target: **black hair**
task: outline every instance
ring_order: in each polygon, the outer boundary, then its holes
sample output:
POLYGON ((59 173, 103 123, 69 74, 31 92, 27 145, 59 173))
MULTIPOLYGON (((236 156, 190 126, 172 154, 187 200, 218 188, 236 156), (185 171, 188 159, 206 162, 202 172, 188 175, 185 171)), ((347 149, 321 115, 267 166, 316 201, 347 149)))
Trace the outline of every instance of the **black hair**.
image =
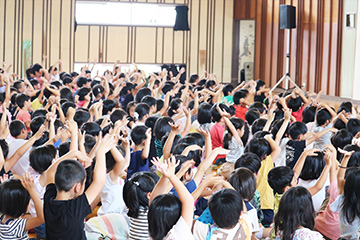
POLYGON ((76 83, 78 87, 79 88, 80 88, 87 84, 88 80, 87 78, 83 77, 79 77, 76 82, 76 83))
POLYGON ((303 110, 302 117, 302 122, 306 124, 306 123, 313 122, 315 121, 316 107, 314 106, 308 106, 303 110))
POLYGON ((230 84, 226 84, 222 90, 224 96, 228 96, 230 93, 231 95, 231 93, 234 89, 234 87, 230 84))
POLYGON ((23 80, 18 80, 14 82, 13 85, 13 87, 17 90, 15 91, 19 91, 19 90, 24 82, 23 80))
POLYGON ((42 134, 41 138, 34 142, 33 147, 36 147, 44 145, 49 139, 49 133, 48 131, 44 131, 43 136, 42 134))
MULTIPOLYGON (((275 138, 277 134, 284 122, 284 119, 277 119, 279 120, 275 120, 272 125, 273 125, 271 129, 271 133, 275 138)), ((287 132, 288 132, 289 126, 289 125, 288 123, 285 131, 282 137, 281 138, 281 139, 285 137, 287 132)))
POLYGON ((146 119, 145 124, 145 126, 150 127, 148 128, 154 129, 154 127, 156 122, 159 117, 154 116, 150 116, 150 117, 146 119))
POLYGON ((284 111, 280 109, 277 109, 274 111, 275 115, 274 120, 281 119, 285 118, 284 117, 284 111))
POLYGON ((198 86, 200 86, 204 87, 206 82, 206 79, 202 79, 198 82, 198 86))
POLYGON ((123 96, 128 94, 128 91, 130 91, 135 88, 134 84, 130 83, 131 82, 126 82, 125 88, 124 86, 123 88, 120 92, 120 95, 123 96))
POLYGON ((148 105, 145 103, 141 103, 137 104, 135 108, 135 111, 138 115, 138 120, 142 120, 145 116, 145 115, 149 115, 150 109, 149 105, 148 105))
POLYGON ((319 178, 325 166, 324 154, 322 152, 318 152, 316 154, 318 155, 314 156, 307 156, 305 160, 304 166, 299 177, 301 179, 306 181, 307 180, 314 180, 319 178))
POLYGON ((258 118, 258 119, 254 121, 251 127, 251 131, 253 135, 258 132, 261 131, 262 131, 266 124, 267 120, 262 118, 258 118))
POLYGON ((171 100, 168 111, 168 114, 171 118, 174 114, 175 115, 176 112, 174 111, 178 110, 182 102, 183 101, 179 98, 175 98, 171 100))
POLYGON ((138 91, 135 96, 135 101, 138 103, 140 103, 143 98, 143 97, 147 96, 151 96, 152 94, 151 90, 148 88, 144 87, 139 90, 138 91))
POLYGON ((19 108, 23 108, 25 103, 25 102, 30 100, 30 97, 28 95, 21 93, 19 94, 17 94, 16 97, 16 103, 19 108))
POLYGON ((119 120, 121 121, 126 115, 127 117, 127 113, 123 110, 119 109, 115 109, 115 111, 114 109, 110 115, 110 119, 113 124, 117 123, 115 122, 119 120))
MULTIPOLYGON (((178 141, 182 138, 178 135, 175 135, 172 146, 171 147, 170 153, 174 153, 175 146, 177 146, 178 141)), ((164 146, 169 136, 169 133, 167 133, 162 137, 161 142, 161 146, 164 146)))
POLYGON ((156 106, 156 99, 153 97, 149 95, 146 96, 145 96, 141 99, 141 103, 146 103, 149 107, 156 106))
POLYGON ((290 137, 294 140, 297 140, 301 134, 306 134, 308 130, 306 124, 302 122, 294 122, 289 126, 288 131, 288 133, 290 137))
POLYGON ((158 196, 154 198, 150 205, 148 214, 149 234, 152 240, 162 240, 176 223, 179 219, 181 215, 182 207, 180 200, 175 196, 171 194, 164 194, 158 196))
MULTIPOLYGON (((225 149, 229 149, 230 146, 229 146, 232 139, 233 135, 228 126, 227 125, 226 130, 227 132, 224 134, 223 139, 223 146, 225 149)), ((245 123, 244 122, 242 119, 235 117, 233 117, 229 119, 232 124, 235 128, 237 130, 241 129, 243 128, 245 123)))
POLYGON ((234 168, 236 169, 242 167, 244 167, 250 170, 252 173, 256 174, 259 172, 261 165, 261 160, 258 155, 254 154, 256 153, 246 152, 238 158, 238 159, 235 163, 234 168))
POLYGON ((74 100, 73 97, 73 93, 71 91, 68 87, 65 87, 61 89, 60 92, 60 98, 65 99, 66 99, 71 102, 75 101, 74 100))
POLYGON ((82 110, 77 110, 74 115, 74 120, 77 124, 78 128, 81 128, 82 125, 87 122, 90 118, 90 113, 86 111, 82 110))
POLYGON ((55 184, 57 188, 58 191, 63 191, 68 192, 75 184, 80 183, 82 184, 84 182, 86 175, 85 170, 82 165, 78 161, 72 160, 63 160, 58 166, 56 170, 55 177, 55 184))
POLYGON ((284 193, 284 189, 288 186, 291 187, 291 183, 293 179, 294 175, 294 172, 290 167, 286 166, 279 166, 270 170, 267 177, 268 181, 268 183, 275 193, 282 194, 284 193))
POLYGON ((271 133, 272 132, 266 131, 260 131, 256 132, 253 136, 253 138, 263 138, 267 135, 271 135, 272 137, 273 138, 274 138, 271 133))
POLYGON ((222 189, 211 196, 211 197, 208 203, 209 209, 212 217, 216 225, 220 228, 231 228, 235 226, 238 222, 243 208, 243 200, 241 196, 237 191, 230 189, 222 189))
POLYGON ((347 113, 351 113, 352 111, 353 104, 351 102, 347 101, 346 102, 342 102, 341 105, 340 105, 338 110, 337 113, 338 114, 343 111, 345 111, 347 113))
POLYGON ((267 140, 266 140, 263 138, 253 138, 248 144, 245 149, 247 152, 251 152, 256 154, 262 161, 266 156, 271 154, 271 149, 270 145, 267 140))
POLYGON ((213 121, 218 122, 221 120, 221 116, 219 112, 217 110, 217 105, 218 104, 219 104, 219 108, 224 111, 229 112, 229 108, 224 104, 223 103, 218 103, 216 105, 215 103, 211 108, 211 114, 213 121))
POLYGON ((39 82, 37 80, 33 79, 31 80, 30 81, 31 85, 34 87, 37 85, 39 85, 39 82))
POLYGON ((198 132, 191 132, 186 135, 186 137, 193 137, 191 138, 196 140, 192 143, 197 145, 204 148, 205 144, 205 139, 203 135, 202 135, 198 132))
POLYGON ((9 128, 9 129, 11 136, 15 138, 19 136, 24 128, 25 131, 26 129, 25 125, 22 121, 18 120, 14 120, 10 123, 9 128))
POLYGON ((140 207, 146 210, 149 205, 149 200, 147 197, 147 193, 151 193, 155 186, 158 181, 148 172, 137 172, 132 175, 131 178, 126 181, 123 190, 123 196, 125 204, 128 209, 128 217, 138 218, 140 211, 140 207))
POLYGON ((260 87, 265 86, 265 82, 259 79, 257 80, 256 81, 256 86, 255 90, 258 91, 260 90, 260 87))
POLYGON ((96 141, 95 137, 89 134, 85 134, 85 138, 84 145, 86 153, 89 154, 95 145, 96 145, 96 141))
POLYGON ((256 102, 252 103, 249 107, 249 109, 257 109, 259 112, 261 114, 266 112, 266 108, 264 104, 260 102, 256 102))
POLYGON ((244 167, 240 167, 232 171, 227 180, 237 192, 239 192, 244 201, 248 201, 248 202, 252 200, 255 194, 256 188, 257 186, 255 177, 253 173, 248 169, 244 167))
POLYGON ((145 126, 143 126, 139 125, 134 127, 131 132, 131 138, 135 145, 140 145, 145 139, 146 141, 146 136, 145 134, 148 128, 145 126))
POLYGON ((240 99, 245 99, 248 93, 248 92, 249 91, 245 90, 242 89, 237 91, 233 94, 233 98, 234 104, 238 105, 239 103, 240 105, 240 99))
POLYGON ((256 109, 248 109, 248 110, 245 114, 245 118, 249 125, 251 126, 255 120, 256 120, 260 118, 260 112, 256 109))
POLYGON ((164 135, 171 132, 171 128, 169 124, 170 123, 174 123, 174 121, 172 118, 168 117, 159 117, 155 123, 154 130, 154 134, 156 138, 156 139, 161 140, 164 135))
POLYGON ((26 78, 30 80, 32 77, 31 76, 32 72, 32 68, 30 66, 28 69, 27 67, 25 74, 26 72, 26 78))
POLYGON ((9 148, 8 144, 4 139, 0 139, 0 146, 2 150, 5 161, 7 157, 8 156, 9 148))
POLYGON ((164 105, 164 101, 161 99, 157 99, 156 102, 156 112, 160 111, 163 107, 164 105))
POLYGON ((172 82, 166 82, 163 87, 162 90, 163 94, 165 94, 170 91, 172 90, 174 85, 172 84, 170 83, 172 82))
POLYGON ((291 97, 288 101, 287 103, 288 107, 293 111, 291 112, 297 112, 301 107, 303 102, 302 98, 298 96, 298 97, 293 98, 291 97))
POLYGON ((358 186, 358 184, 360 180, 360 169, 358 168, 350 171, 350 172, 347 176, 344 187, 343 198, 344 199, 341 205, 341 212, 343 216, 347 223, 351 225, 355 220, 360 218, 360 192, 358 186))
POLYGON ((360 119, 354 118, 350 118, 352 119, 349 119, 346 125, 346 129, 353 135, 354 138, 358 133, 359 131, 360 133, 360 119))
POLYGON ((83 124, 81 128, 81 133, 87 132, 85 133, 91 135, 95 137, 95 136, 99 136, 99 134, 101 130, 101 129, 100 125, 94 122, 87 122, 83 124))
POLYGON ((34 118, 33 118, 30 123, 30 128, 33 134, 35 134, 45 122, 46 121, 46 117, 42 116, 38 116, 34 118))
POLYGON ((333 127, 339 130, 344 129, 346 129, 346 124, 339 118, 338 118, 334 120, 333 123, 333 127))
POLYGON ((64 85, 71 84, 73 80, 72 80, 71 76, 69 77, 64 77, 63 79, 63 83, 64 85))
POLYGON ((316 121, 317 125, 321 126, 325 124, 327 120, 331 121, 332 117, 329 111, 325 108, 318 110, 316 114, 316 121))
POLYGON ((52 163, 53 160, 56 156, 57 151, 55 147, 52 145, 46 145, 42 146, 39 146, 35 148, 34 148, 30 151, 29 158, 30 166, 36 171, 41 174, 49 168, 52 163))
POLYGON ((62 85, 62 83, 56 80, 57 81, 52 81, 51 84, 51 86, 53 86, 58 89, 60 89, 62 85))
POLYGON ((18 218, 27 212, 27 210, 30 200, 30 195, 24 187, 19 179, 10 179, 0 184, 0 213, 16 218, 18 218))
POLYGON ((37 71, 38 72, 43 68, 40 64, 36 63, 33 65, 32 66, 32 72, 34 75, 37 71))
MULTIPOLYGON (((331 137, 331 142, 333 146, 337 149, 339 148, 342 149, 347 145, 352 143, 352 141, 353 137, 351 133, 345 129, 342 129, 338 131, 331 137)), ((340 152, 337 151, 337 159, 340 160, 341 156, 340 152)))
POLYGON ((75 109, 76 109, 76 104, 73 102, 66 102, 62 104, 61 107, 65 116, 67 116, 68 109, 71 107, 75 109))
POLYGON ((103 94, 105 90, 105 89, 102 85, 98 84, 96 84, 96 85, 92 87, 92 93, 94 94, 95 98, 98 97, 99 94, 103 94))
POLYGON ((107 115, 110 112, 111 113, 113 109, 114 109, 116 105, 114 101, 110 99, 105 99, 107 100, 104 100, 102 104, 103 104, 103 108, 102 113, 103 115, 107 115))
POLYGON ((274 218, 275 232, 282 231, 283 238, 281 239, 288 240, 293 239, 293 235, 300 225, 301 226, 312 230, 314 226, 314 209, 311 195, 307 189, 301 186, 297 186, 287 190, 280 200, 278 211, 274 218))
POLYGON ((349 159, 348 163, 346 167, 348 168, 345 173, 345 179, 346 179, 348 174, 352 171, 354 167, 360 167, 360 147, 354 144, 349 145, 345 146, 344 149, 346 151, 350 151, 348 152, 354 151, 354 152, 349 159))
POLYGON ((206 88, 210 89, 210 87, 212 87, 216 85, 216 82, 214 80, 210 80, 210 79, 206 81, 205 86, 206 88))
POLYGON ((200 125, 201 124, 211 123, 211 105, 207 103, 204 102, 199 105, 197 116, 197 119, 200 125))
POLYGON ((195 83, 198 78, 199 78, 198 74, 191 74, 190 77, 189 82, 191 83, 195 83))
POLYGON ((245 122, 244 127, 244 133, 242 137, 241 138, 242 141, 245 147, 246 143, 247 144, 250 133, 250 131, 249 126, 247 122, 245 122))
POLYGON ((68 141, 61 143, 58 148, 57 151, 58 149, 58 153, 59 157, 61 157, 70 151, 70 142, 68 141))
POLYGON ((36 110, 32 112, 31 117, 31 119, 33 119, 38 116, 41 116, 46 117, 46 114, 49 112, 45 109, 41 108, 40 109, 36 109, 36 110))
MULTIPOLYGON (((80 88, 77 92, 78 97, 79 95, 79 101, 83 101, 85 100, 85 96, 92 91, 90 90, 92 89, 85 87, 80 88)), ((91 93, 90 96, 91 98, 91 93)))

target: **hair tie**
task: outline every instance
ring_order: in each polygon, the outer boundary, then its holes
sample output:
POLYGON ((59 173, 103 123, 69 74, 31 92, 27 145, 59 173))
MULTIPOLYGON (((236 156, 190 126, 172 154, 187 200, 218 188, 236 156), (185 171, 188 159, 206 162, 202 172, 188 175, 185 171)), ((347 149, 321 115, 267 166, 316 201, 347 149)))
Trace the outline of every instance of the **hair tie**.
POLYGON ((137 121, 139 117, 139 114, 136 112, 134 112, 134 117, 137 121))
POLYGON ((139 186, 139 182, 135 181, 133 183, 137 186, 139 186))

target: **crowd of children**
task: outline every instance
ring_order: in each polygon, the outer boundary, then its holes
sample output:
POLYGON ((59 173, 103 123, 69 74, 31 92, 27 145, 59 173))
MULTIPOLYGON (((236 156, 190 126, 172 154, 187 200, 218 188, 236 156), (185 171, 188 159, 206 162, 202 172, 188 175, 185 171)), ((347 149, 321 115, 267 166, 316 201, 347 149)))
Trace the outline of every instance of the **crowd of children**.
POLYGON ((0 239, 78 239, 185 240, 316 239, 360 239, 360 117, 357 107, 350 102, 343 102, 337 111, 314 96, 297 88, 277 94, 270 91, 262 80, 243 82, 237 86, 220 83, 216 74, 190 75, 187 79, 185 67, 179 69, 164 67, 161 72, 146 73, 135 66, 125 70, 116 62, 112 70, 94 74, 86 64, 79 72, 63 72, 61 59, 47 71, 38 62, 26 69, 26 77, 20 79, 8 69, 0 68, 0 239))

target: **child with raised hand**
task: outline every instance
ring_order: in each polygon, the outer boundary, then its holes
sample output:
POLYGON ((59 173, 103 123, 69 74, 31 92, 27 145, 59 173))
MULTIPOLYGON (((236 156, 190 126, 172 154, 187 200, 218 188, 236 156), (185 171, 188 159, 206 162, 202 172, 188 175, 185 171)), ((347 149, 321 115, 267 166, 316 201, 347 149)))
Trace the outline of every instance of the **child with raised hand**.
POLYGON ((297 186, 286 191, 280 201, 279 209, 274 219, 276 235, 276 240, 301 240, 310 239, 319 240, 324 239, 320 233, 312 231, 314 227, 314 208, 312 202, 311 195, 307 189, 301 186, 297 186))
POLYGON ((242 119, 234 117, 235 118, 230 118, 230 114, 220 109, 219 105, 217 105, 217 111, 219 112, 221 116, 224 120, 226 127, 225 133, 223 139, 223 145, 225 149, 229 149, 230 151, 226 156, 226 161, 228 162, 235 163, 235 162, 244 152, 244 145, 241 139, 244 133, 245 123, 242 119))
POLYGON ((84 226, 84 220, 87 215, 91 213, 91 209, 90 204, 96 199, 105 183, 106 169, 105 155, 112 147, 116 146, 118 139, 117 135, 106 135, 99 146, 96 157, 96 163, 94 168, 93 181, 84 194, 86 172, 83 167, 78 161, 70 160, 65 160, 60 162, 57 167, 55 175, 49 174, 47 178, 47 183, 46 192, 44 196, 44 212, 46 228, 46 237, 49 239, 85 239, 84 226))
POLYGON ((0 185, 0 211, 2 214, 0 217, 0 239, 28 239, 28 230, 40 225, 44 222, 43 206, 35 188, 34 180, 29 173, 24 173, 24 176, 22 180, 16 179, 11 179, 4 182, 0 185), (30 198, 34 201, 37 215, 36 217, 22 218, 23 215, 26 214, 30 200, 30 198))
POLYGON ((148 211, 149 233, 150 237, 154 240, 172 239, 175 240, 185 239, 190 240, 194 238, 191 232, 191 228, 193 220, 193 215, 194 199, 175 174, 175 169, 178 164, 173 156, 165 163, 163 163, 158 160, 153 160, 152 162, 157 168, 157 169, 162 175, 158 183, 151 194, 149 212, 148 211), (180 197, 178 198, 170 194, 165 194, 164 189, 167 181, 171 182, 180 197))
POLYGON ((341 166, 338 172, 337 178, 338 184, 338 193, 339 195, 335 201, 330 205, 330 209, 334 212, 339 212, 339 222, 341 234, 340 239, 358 239, 357 234, 358 228, 360 224, 360 191, 358 185, 360 178, 360 168, 351 168, 347 169, 348 162, 351 156, 354 152, 348 152, 341 150, 340 151, 340 152, 345 155, 341 163, 341 166))

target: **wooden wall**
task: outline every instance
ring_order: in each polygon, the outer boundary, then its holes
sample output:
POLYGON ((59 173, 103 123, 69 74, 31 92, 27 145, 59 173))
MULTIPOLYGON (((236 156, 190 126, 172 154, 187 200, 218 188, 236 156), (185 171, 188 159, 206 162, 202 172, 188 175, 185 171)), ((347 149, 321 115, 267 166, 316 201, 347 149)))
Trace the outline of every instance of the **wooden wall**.
POLYGON ((135 2, 152 2, 178 4, 189 4, 189 24, 191 30, 187 32, 175 31, 171 28, 155 27, 86 26, 78 26, 74 33, 74 12, 75 0, 0 0, 0 60, 13 64, 14 72, 19 73, 26 66, 22 48, 23 39, 32 41, 31 56, 33 62, 40 62, 43 55, 47 55, 46 68, 61 58, 64 64, 64 69, 71 71, 75 62, 87 62, 89 57, 92 61, 96 58, 101 62, 112 63, 119 59, 124 63, 147 63, 151 64, 174 63, 184 63, 188 65, 188 73, 201 73, 205 70, 209 72, 216 72, 220 80, 229 83, 231 76, 232 36, 233 12, 233 1, 229 0, 120 0, 135 2))
POLYGON ((297 17, 296 15, 297 28, 290 31, 290 74, 299 86, 306 85, 305 89, 311 91, 318 91, 322 90, 326 95, 340 95, 340 85, 342 32, 343 0, 234 0, 234 19, 256 19, 255 66, 255 79, 259 78, 265 81, 269 87, 274 85, 277 81, 285 72, 286 41, 284 31, 279 29, 279 4, 286 4, 296 6, 297 17))

